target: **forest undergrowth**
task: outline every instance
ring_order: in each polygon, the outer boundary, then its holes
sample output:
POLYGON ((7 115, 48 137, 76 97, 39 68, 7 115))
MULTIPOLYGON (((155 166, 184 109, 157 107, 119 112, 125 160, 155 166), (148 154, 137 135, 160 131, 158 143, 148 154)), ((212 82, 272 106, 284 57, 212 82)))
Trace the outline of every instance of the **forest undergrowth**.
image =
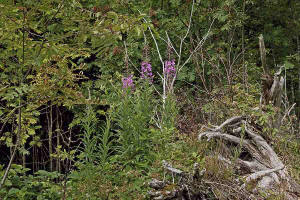
MULTIPOLYGON (((254 108, 260 104, 255 94, 245 93, 243 89, 237 86, 234 90, 234 101, 231 101, 231 96, 223 93, 215 94, 219 99, 212 98, 208 103, 205 99, 209 98, 205 95, 197 97, 182 93, 178 94, 176 98, 176 106, 172 109, 177 109, 178 115, 170 115, 176 117, 167 129, 159 130, 151 120, 145 116, 151 112, 144 98, 138 94, 138 88, 126 94, 121 90, 119 94, 125 98, 119 108, 119 112, 113 111, 113 116, 122 117, 123 121, 118 122, 114 117, 110 116, 101 128, 102 135, 93 137, 87 132, 94 133, 98 118, 91 107, 87 109, 81 122, 83 126, 85 149, 81 150, 79 155, 65 152, 56 155, 63 159, 63 156, 73 161, 71 170, 65 174, 40 170, 32 174, 26 173, 31 170, 20 165, 13 165, 4 187, 0 193, 7 199, 147 199, 151 198, 149 183, 153 178, 163 180, 169 184, 165 187, 165 191, 171 191, 178 187, 179 178, 166 173, 162 164, 163 160, 171 163, 173 167, 188 172, 192 171, 195 163, 199 163, 199 169, 206 172, 202 174, 201 191, 205 194, 207 199, 244 199, 251 194, 251 189, 244 191, 239 190, 234 179, 241 178, 234 167, 225 165, 218 157, 218 152, 225 152, 233 162, 242 155, 242 150, 237 145, 230 153, 224 146, 226 141, 199 141, 198 134, 214 124, 218 124, 228 118, 239 115, 247 115, 259 125, 263 127, 266 121, 274 117, 274 111, 271 107, 258 111, 254 108), (122 138, 115 132, 111 132, 114 123, 123 130, 129 130, 134 134, 134 130, 144 127, 141 131, 144 135, 122 138), (130 124, 123 119, 134 119, 138 121, 130 124), (132 95, 131 103, 126 99, 126 95, 132 95), (137 107, 143 111, 137 113, 137 107), (240 102, 239 106, 235 102, 240 102), (120 143, 125 146, 120 147, 120 143), (141 141, 132 141, 137 139, 141 141)), ((263 136, 273 148, 287 167, 289 172, 296 181, 300 181, 299 137, 292 132, 290 127, 294 125, 292 121, 286 120, 278 131, 267 127, 263 132, 263 136)), ((268 194, 264 191, 258 195, 267 199, 285 199, 279 194, 268 194)))
POLYGON ((130 1, 124 0, 82 0, 66 1, 62 0, 26 1, 0 1, 0 200, 36 200, 127 199, 241 199, 297 200, 300 196, 300 7, 299 1, 279 0, 268 1, 252 0, 201 1, 191 0, 130 1))

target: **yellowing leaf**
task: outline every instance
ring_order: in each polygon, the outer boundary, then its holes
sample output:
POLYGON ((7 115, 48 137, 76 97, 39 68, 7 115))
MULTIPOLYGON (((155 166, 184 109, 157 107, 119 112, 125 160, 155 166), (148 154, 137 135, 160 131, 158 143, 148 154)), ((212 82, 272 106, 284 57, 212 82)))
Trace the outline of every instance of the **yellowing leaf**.
POLYGON ((28 129, 27 130, 28 134, 31 135, 35 135, 35 130, 30 128, 28 129))

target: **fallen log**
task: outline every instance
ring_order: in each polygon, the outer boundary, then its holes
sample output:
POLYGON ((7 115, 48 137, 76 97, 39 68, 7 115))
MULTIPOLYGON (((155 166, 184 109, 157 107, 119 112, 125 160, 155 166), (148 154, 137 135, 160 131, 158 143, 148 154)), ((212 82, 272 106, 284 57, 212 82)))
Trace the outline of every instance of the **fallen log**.
MULTIPOLYGON (((199 134, 198 139, 201 140, 206 137, 208 141, 212 139, 220 139, 240 147, 250 155, 250 161, 248 156, 247 160, 240 156, 235 163, 232 162, 221 155, 218 155, 221 161, 227 164, 238 165, 235 167, 251 173, 244 176, 244 181, 240 188, 244 190, 247 184, 255 182, 255 186, 252 192, 262 191, 268 193, 271 191, 277 194, 284 194, 285 199, 296 200, 300 197, 300 187, 289 175, 285 166, 273 149, 251 123, 247 122, 246 118, 241 116, 237 116, 229 119, 216 128, 199 134)), ((229 148, 233 148, 229 144, 229 148)))

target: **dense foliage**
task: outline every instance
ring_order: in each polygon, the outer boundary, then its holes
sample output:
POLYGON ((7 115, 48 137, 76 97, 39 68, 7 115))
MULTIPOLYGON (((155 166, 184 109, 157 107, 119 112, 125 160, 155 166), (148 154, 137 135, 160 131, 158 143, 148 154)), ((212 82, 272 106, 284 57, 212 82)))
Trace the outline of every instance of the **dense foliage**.
POLYGON ((219 123, 234 115, 245 115, 253 117, 260 126, 264 127, 263 132, 279 155, 283 157, 296 180, 300 180, 300 134, 300 2, 293 0, 215 0, 163 0, 157 1, 97 0, 49 0, 37 1, 6 0, 0 2, 0 150, 0 199, 146 199, 148 187, 145 183, 151 178, 164 173, 160 166, 161 159, 170 160, 178 166, 189 169, 193 162, 199 162, 202 168, 211 168, 211 173, 215 179, 231 180, 231 171, 222 173, 212 162, 204 160, 212 150, 211 144, 196 141, 195 135, 206 126, 219 123), (266 50, 266 63, 272 75, 284 66, 281 74, 285 79, 281 107, 270 104, 260 106, 261 78, 265 73, 261 61, 258 39, 260 34, 264 35, 266 50), (274 126, 279 115, 281 122, 279 126, 274 126))

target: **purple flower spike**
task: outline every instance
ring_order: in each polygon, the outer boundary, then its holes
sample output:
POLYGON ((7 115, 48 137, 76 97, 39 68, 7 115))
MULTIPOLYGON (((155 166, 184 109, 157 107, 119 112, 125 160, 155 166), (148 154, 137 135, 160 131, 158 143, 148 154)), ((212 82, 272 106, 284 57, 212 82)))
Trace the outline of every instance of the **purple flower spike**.
POLYGON ((167 75, 167 77, 172 78, 176 76, 175 62, 174 58, 173 60, 170 61, 170 60, 165 61, 165 75, 167 75))
POLYGON ((148 62, 143 61, 141 64, 141 79, 145 79, 149 80, 152 84, 153 80, 153 76, 154 77, 152 73, 152 67, 150 63, 148 62))
POLYGON ((127 77, 122 78, 123 88, 123 89, 130 88, 134 87, 133 79, 133 75, 130 75, 127 77))

